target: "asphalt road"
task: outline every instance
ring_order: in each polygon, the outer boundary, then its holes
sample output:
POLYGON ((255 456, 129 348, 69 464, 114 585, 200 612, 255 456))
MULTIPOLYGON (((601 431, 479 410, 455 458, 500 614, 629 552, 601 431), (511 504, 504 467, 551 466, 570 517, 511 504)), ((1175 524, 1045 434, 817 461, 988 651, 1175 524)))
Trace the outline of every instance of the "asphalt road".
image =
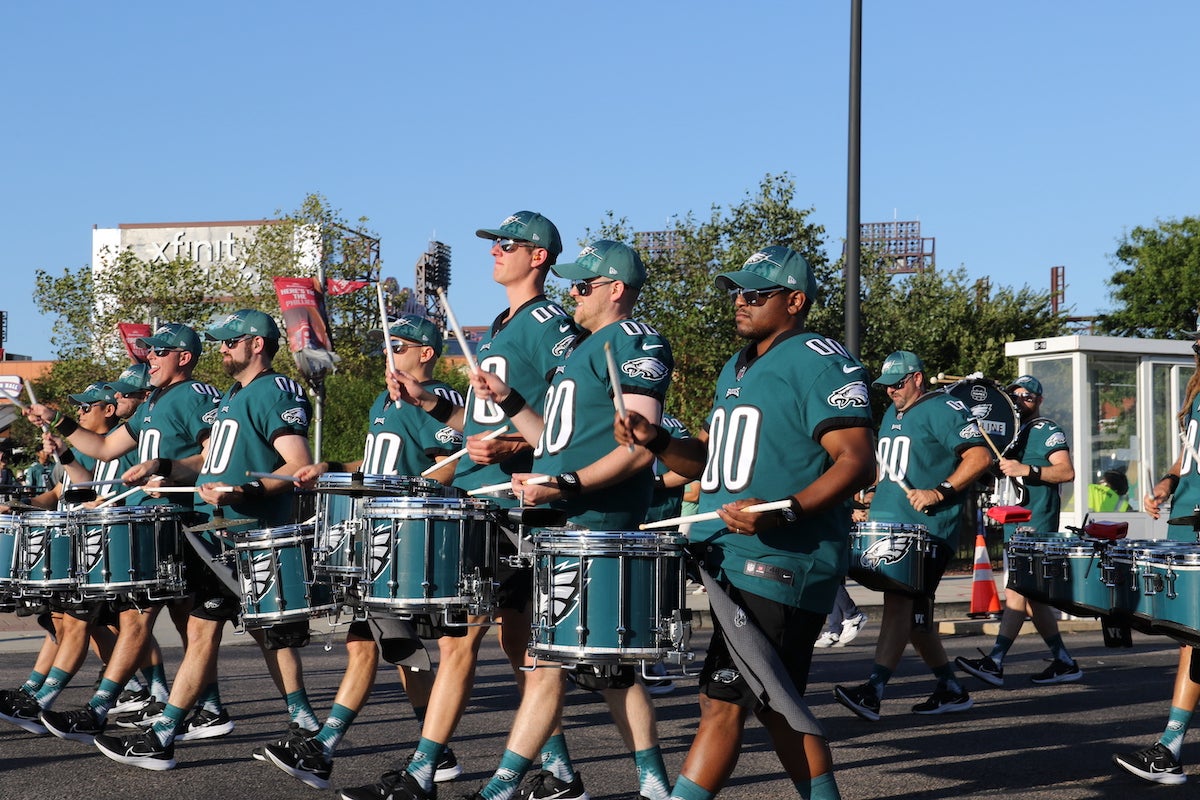
MULTIPOLYGON (((848 647, 817 652, 808 699, 831 739, 841 791, 844 798, 1128 798, 1152 791, 1155 798, 1197 797, 1195 785, 1156 788, 1116 771, 1110 754, 1148 746, 1165 724, 1176 650, 1166 639, 1137 636, 1132 650, 1105 650, 1099 633, 1069 634, 1066 642, 1086 672, 1082 682, 1055 687, 1033 687, 1027 677, 1043 668, 1041 642, 1034 636, 1021 636, 1006 664, 1007 687, 996 690, 964 677, 977 703, 972 711, 941 717, 918 717, 907 710, 931 691, 932 681, 910 652, 887 691, 880 723, 857 719, 832 699, 834 683, 860 683, 871 665, 875 623, 848 647)), ((32 735, 0 721, 0 799, 15 800, 238 798, 334 798, 334 793, 310 789, 272 766, 249 758, 251 748, 270 739, 286 725, 284 703, 272 690, 256 647, 227 645, 221 661, 222 691, 238 726, 227 738, 177 744, 178 769, 153 773, 111 762, 89 745, 32 735)), ((452 745, 465 769, 464 776, 440 789, 443 800, 478 789, 495 768, 515 706, 515 692, 498 648, 490 639, 484 650, 474 697, 452 745)), ((339 751, 332 778, 336 787, 370 782, 409 752, 419 732, 392 669, 380 672, 376 690, 339 751)), ((565 726, 574 760, 593 798, 637 798, 634 768, 597 696, 576 690, 569 694, 565 726)), ((721 797, 754 800, 795 796, 761 727, 750 722, 737 772, 721 797)), ((661 739, 669 772, 675 775, 685 757, 697 718, 695 684, 680 683, 676 693, 657 699, 661 739)), ((338 642, 327 652, 319 641, 304 650, 308 691, 319 714, 330 707, 345 658, 338 642)), ((31 652, 0 651, 0 686, 16 686, 27 674, 34 658, 31 652)), ((90 660, 55 706, 68 709, 86 701, 97 666, 90 660)), ((991 636, 954 636, 945 641, 949 655, 975 656, 975 647, 990 647, 991 636)), ((692 642, 702 652, 709 632, 701 629, 692 642)), ((1197 745, 1185 744, 1184 761, 1197 760, 1197 745)), ((180 650, 167 647, 168 667, 178 663, 180 650)))

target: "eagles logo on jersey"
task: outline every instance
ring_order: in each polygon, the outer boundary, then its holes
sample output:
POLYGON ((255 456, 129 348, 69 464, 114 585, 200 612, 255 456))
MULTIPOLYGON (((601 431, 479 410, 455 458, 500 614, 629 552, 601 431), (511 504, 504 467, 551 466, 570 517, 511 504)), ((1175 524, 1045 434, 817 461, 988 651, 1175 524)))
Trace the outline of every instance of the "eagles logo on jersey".
POLYGON ((640 377, 655 381, 664 379, 670 372, 666 364, 656 358, 646 356, 623 362, 621 366, 621 371, 631 377, 640 377))
POLYGON ((844 409, 850 407, 865 408, 869 406, 869 391, 864 381, 857 381, 843 385, 828 396, 827 401, 833 408, 844 409))
POLYGON ((286 411, 281 414, 281 419, 288 424, 297 425, 306 425, 308 421, 306 411, 302 408, 294 408, 286 411))

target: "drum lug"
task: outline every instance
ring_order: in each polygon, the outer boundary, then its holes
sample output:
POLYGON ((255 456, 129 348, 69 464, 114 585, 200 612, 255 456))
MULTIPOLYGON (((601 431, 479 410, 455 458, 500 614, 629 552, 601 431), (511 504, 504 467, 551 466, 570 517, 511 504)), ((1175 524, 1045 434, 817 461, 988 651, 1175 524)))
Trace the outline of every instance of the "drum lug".
POLYGON ((1168 567, 1166 578, 1166 586, 1167 598, 1171 600, 1177 599, 1178 595, 1175 589, 1175 585, 1177 573, 1172 568, 1168 567))
POLYGON ((1156 595, 1163 590, 1163 582, 1162 577, 1152 573, 1148 572, 1142 575, 1143 593, 1147 597, 1156 595))

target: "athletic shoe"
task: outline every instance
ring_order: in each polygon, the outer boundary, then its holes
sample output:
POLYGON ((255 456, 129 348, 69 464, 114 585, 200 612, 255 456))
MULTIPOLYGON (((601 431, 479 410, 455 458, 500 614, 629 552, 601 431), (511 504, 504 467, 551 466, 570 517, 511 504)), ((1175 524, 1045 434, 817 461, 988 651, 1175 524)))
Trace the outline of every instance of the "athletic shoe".
POLYGON ((146 730, 161 719, 166 704, 157 701, 151 700, 141 708, 115 716, 110 715, 110 720, 114 726, 122 728, 146 730))
MULTIPOLYGON (((274 744, 283 744, 293 739, 310 739, 318 733, 320 729, 315 729, 311 730, 303 728, 296 722, 292 722, 283 736, 276 740, 274 744)), ((266 746, 258 746, 252 749, 251 754, 252 758, 259 761, 267 762, 266 746)))
POLYGON ((981 652, 982 657, 977 659, 968 659, 960 656, 955 659, 955 664, 958 669, 984 682, 996 687, 1002 687, 1004 682, 1002 666, 996 664, 993 659, 981 652))
POLYGON ((153 698, 148 688, 143 687, 135 691, 127 690, 123 690, 119 696, 117 702, 110 710, 110 714, 126 713, 139 710, 153 700, 153 698))
POLYGON ((530 781, 528 788, 519 794, 525 800, 589 800, 589 796, 583 786, 581 774, 577 771, 572 781, 568 783, 557 779, 550 771, 542 770, 530 781))
POLYGON ((202 708, 195 711, 186 721, 180 729, 175 738, 179 741, 190 741, 225 736, 234 730, 234 724, 223 707, 218 715, 202 708))
POLYGON ((871 721, 878 721, 880 717, 880 699, 873 686, 867 682, 860 686, 851 688, 839 685, 835 686, 834 691, 835 699, 844 706, 862 718, 871 721))
POLYGON ((341 790, 340 797, 344 800, 434 800, 437 794, 436 786, 432 792, 425 792, 413 776, 404 771, 389 771, 382 775, 379 782, 371 785, 341 790))
POLYGON ((843 621, 841 633, 837 635, 837 640, 833 646, 839 647, 843 647, 858 636, 868 620, 867 614, 860 613, 849 619, 843 621))
POLYGON ((933 693, 927 700, 912 706, 912 712, 925 715, 934 715, 969 710, 973 705, 973 701, 965 689, 959 692, 954 692, 943 686, 938 686, 933 693))
POLYGON ((1070 682, 1080 680, 1083 674, 1077 663, 1068 663, 1056 658, 1044 671, 1030 678, 1031 682, 1038 685, 1046 685, 1070 682))
POLYGON ((94 710, 87 706, 62 712, 50 710, 41 712, 40 719, 48 732, 59 738, 92 744, 96 735, 104 731, 106 724, 98 718, 94 710))
POLYGON ((332 770, 332 760, 326 755, 322 746, 312 738, 296 737, 265 746, 266 758, 285 772, 313 788, 326 789, 330 787, 329 777, 332 770))
POLYGON ((174 757, 174 742, 164 746, 152 730, 138 733, 113 736, 102 734, 95 737, 95 745, 106 756, 112 760, 150 770, 161 771, 173 769, 177 763, 174 757))
POLYGON ((821 635, 814 643, 814 647, 819 648, 829 648, 838 642, 839 634, 832 631, 826 630, 821 635))
POLYGON ((649 696, 658 697, 669 695, 674 692, 676 685, 673 680, 667 679, 659 679, 646 681, 646 686, 649 696))
POLYGON ((1136 776, 1152 782, 1174 785, 1185 783, 1187 779, 1181 764, 1161 742, 1156 742, 1153 746, 1130 754, 1113 754, 1113 760, 1116 765, 1136 776))
POLYGON ((433 779, 435 783, 441 783, 451 781, 460 776, 463 770, 451 748, 445 747, 437 763, 433 779))
POLYGON ((0 703, 0 719, 14 724, 31 733, 43 735, 49 733, 40 720, 41 707, 31 695, 18 691, 8 698, 6 702, 0 703))

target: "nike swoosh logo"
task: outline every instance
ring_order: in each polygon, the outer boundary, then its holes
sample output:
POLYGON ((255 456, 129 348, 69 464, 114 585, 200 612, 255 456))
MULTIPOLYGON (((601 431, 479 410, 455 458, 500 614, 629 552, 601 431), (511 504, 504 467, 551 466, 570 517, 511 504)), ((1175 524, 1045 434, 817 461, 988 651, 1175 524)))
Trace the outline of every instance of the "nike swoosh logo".
POLYGON ((650 344, 643 344, 642 347, 643 350, 648 351, 661 348, 664 346, 661 344, 654 345, 650 344))
POLYGON ((847 374, 863 369, 863 367, 856 365, 843 365, 842 368, 843 372, 847 374))
POLYGON ((563 324, 559 326, 560 333, 564 333, 569 331, 571 327, 570 324, 563 324))

